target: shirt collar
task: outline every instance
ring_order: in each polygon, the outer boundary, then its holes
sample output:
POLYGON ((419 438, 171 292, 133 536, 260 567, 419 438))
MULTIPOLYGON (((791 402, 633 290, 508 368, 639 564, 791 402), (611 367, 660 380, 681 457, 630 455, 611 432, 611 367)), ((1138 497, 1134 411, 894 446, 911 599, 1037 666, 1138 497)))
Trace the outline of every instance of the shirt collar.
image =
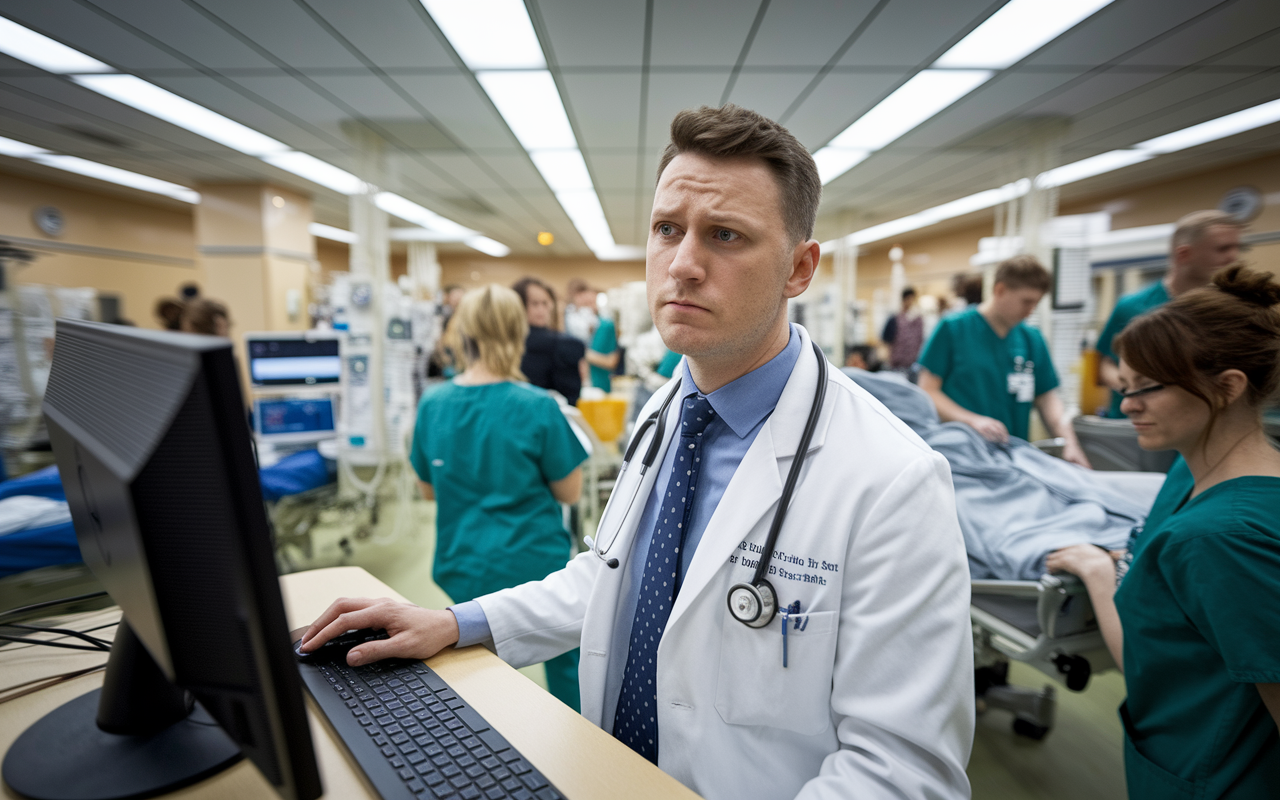
MULTIPOLYGON (((712 407, 738 437, 743 438, 761 422, 775 407, 790 377, 801 350, 801 340, 794 325, 789 325, 789 340, 783 350, 765 364, 720 388, 706 396, 712 407)), ((701 393, 694 382, 686 359, 681 360, 681 397, 701 393)))

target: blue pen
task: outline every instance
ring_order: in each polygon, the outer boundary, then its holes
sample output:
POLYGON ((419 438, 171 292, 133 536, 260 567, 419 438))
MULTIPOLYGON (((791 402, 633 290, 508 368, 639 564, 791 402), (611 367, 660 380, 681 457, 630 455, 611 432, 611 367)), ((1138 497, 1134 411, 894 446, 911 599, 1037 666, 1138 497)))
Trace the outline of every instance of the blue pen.
MULTIPOLYGON (((800 613, 800 603, 797 599, 789 606, 783 608, 780 613, 782 619, 783 668, 787 668, 788 664, 788 650, 787 643, 789 623, 791 615, 800 613)), ((796 622, 797 629, 800 629, 800 620, 798 618, 796 622)))

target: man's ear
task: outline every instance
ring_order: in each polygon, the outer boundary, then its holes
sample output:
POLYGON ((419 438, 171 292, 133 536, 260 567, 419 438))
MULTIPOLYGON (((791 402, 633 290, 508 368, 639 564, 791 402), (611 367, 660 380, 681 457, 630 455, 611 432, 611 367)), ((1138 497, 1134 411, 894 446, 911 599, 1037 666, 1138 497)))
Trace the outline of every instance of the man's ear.
POLYGON ((821 253, 819 244, 816 240, 810 239, 796 245, 793 250, 791 262, 792 266, 790 274, 784 288, 784 297, 793 298, 803 293, 815 277, 821 253))

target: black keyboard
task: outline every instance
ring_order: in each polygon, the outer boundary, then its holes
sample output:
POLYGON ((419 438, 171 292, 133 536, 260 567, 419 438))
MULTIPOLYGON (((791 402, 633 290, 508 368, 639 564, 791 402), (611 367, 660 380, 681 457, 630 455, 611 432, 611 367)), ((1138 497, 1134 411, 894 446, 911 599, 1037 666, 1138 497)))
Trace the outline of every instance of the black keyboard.
POLYGON ((563 796, 437 674, 420 661, 390 659, 353 668, 344 663, 298 664, 305 684, 344 744, 384 800, 500 800, 562 800, 563 796))

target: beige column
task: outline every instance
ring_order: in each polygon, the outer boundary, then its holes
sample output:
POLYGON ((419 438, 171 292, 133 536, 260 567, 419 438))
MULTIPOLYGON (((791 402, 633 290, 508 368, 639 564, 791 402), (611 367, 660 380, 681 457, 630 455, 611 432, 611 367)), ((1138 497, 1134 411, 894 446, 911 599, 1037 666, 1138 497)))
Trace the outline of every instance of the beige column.
POLYGON ((243 338, 246 332, 304 330, 308 328, 308 277, 315 258, 314 241, 308 229, 313 217, 310 197, 271 185, 213 185, 199 187, 201 201, 195 208, 195 231, 198 257, 202 275, 202 295, 227 304, 231 319, 231 334, 240 364, 244 363, 243 338))

